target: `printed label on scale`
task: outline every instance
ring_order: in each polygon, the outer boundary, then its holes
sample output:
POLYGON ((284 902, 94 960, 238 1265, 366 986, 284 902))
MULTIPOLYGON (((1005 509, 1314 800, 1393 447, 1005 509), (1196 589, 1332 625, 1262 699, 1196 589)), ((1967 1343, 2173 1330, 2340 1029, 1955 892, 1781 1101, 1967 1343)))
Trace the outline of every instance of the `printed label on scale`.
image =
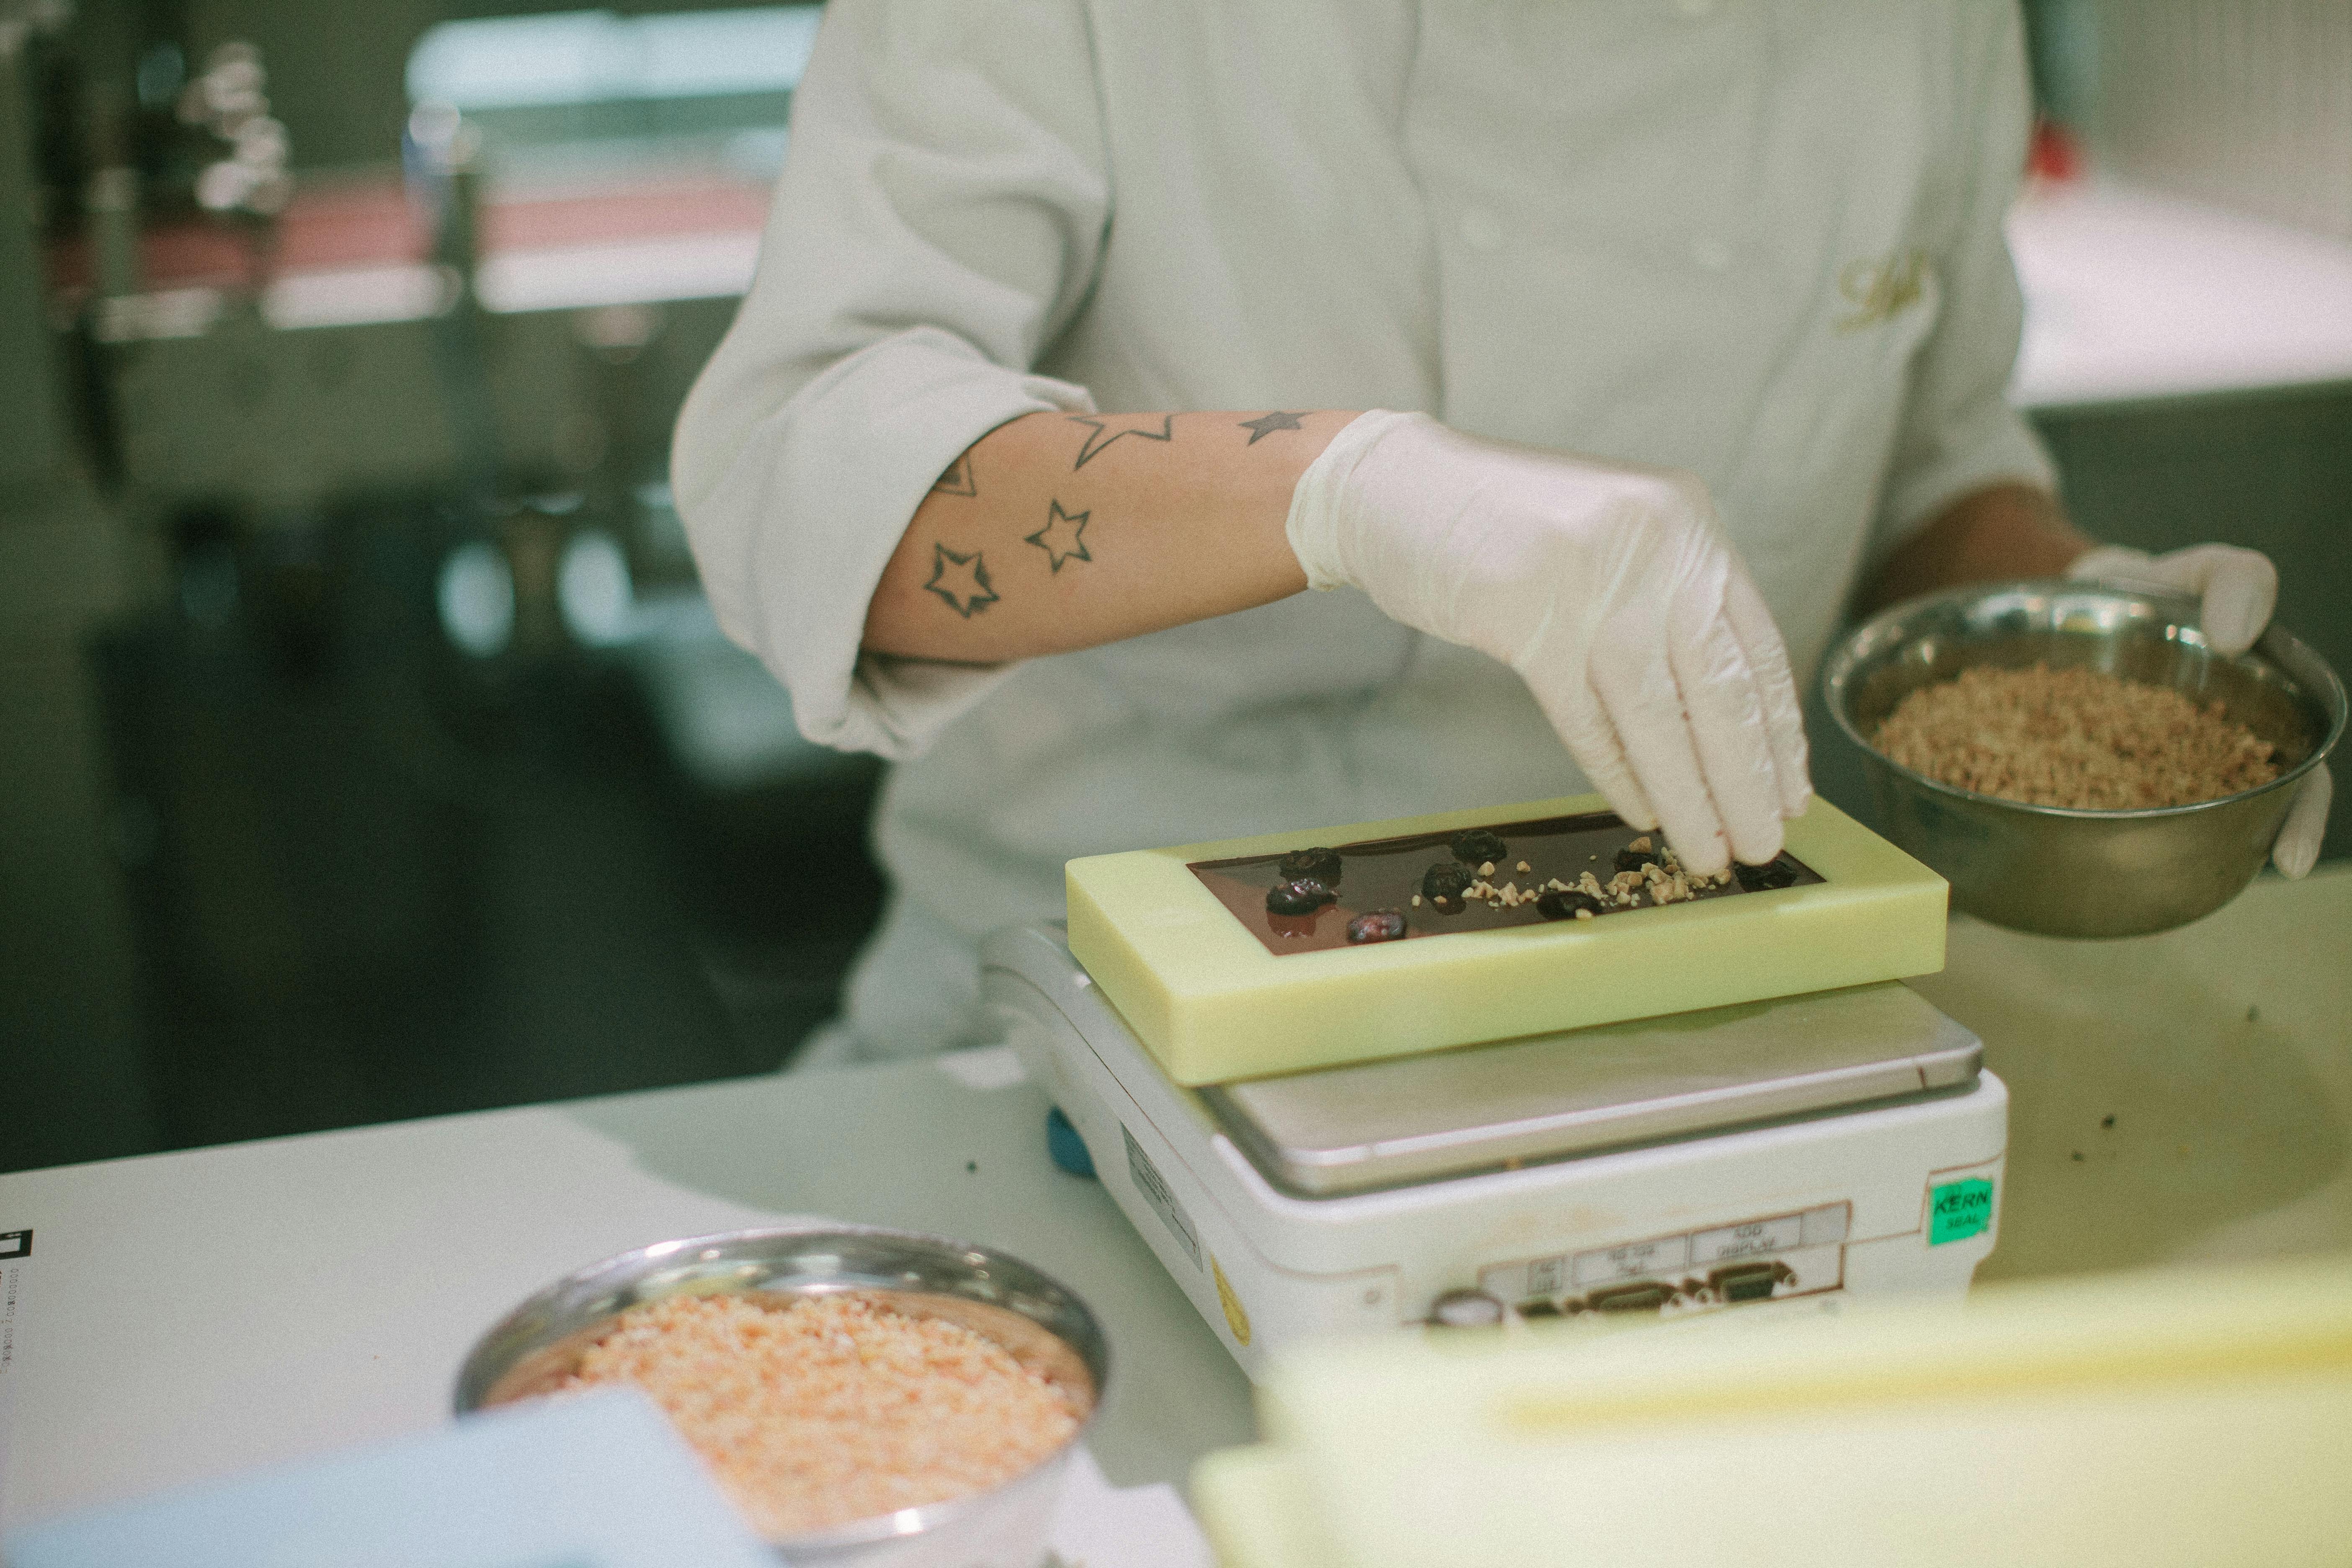
POLYGON ((1802 1216, 1795 1215, 1701 1232, 1691 1239, 1693 1261, 1699 1266, 1792 1249, 1801 1244, 1802 1216))
POLYGON ((1928 1246, 1938 1246, 1977 1236, 1990 1227, 1993 1210, 1993 1184, 1988 1179, 1971 1178, 1932 1186, 1930 1193, 1930 1218, 1928 1246))
POLYGON ((1574 1279, 1576 1285, 1584 1286, 1651 1277, 1686 1267, 1690 1255, 1690 1237, 1678 1235, 1577 1254, 1574 1260, 1574 1279))
POLYGON ((1181 1243, 1197 1268, 1201 1264, 1201 1251, 1196 1230, 1145 1151, 1122 1122, 1121 1127, 1131 1180, 1137 1189, 1181 1243))
MULTIPOLYGON (((1701 1273, 1756 1258, 1790 1257, 1801 1249, 1838 1248, 1846 1240, 1851 1224, 1851 1205, 1841 1201, 1796 1213, 1773 1215, 1722 1226, 1483 1268, 1479 1274, 1481 1289, 1506 1300, 1523 1296, 1551 1297, 1612 1284, 1675 1277, 1688 1269, 1701 1273)), ((1842 1268, 1832 1267, 1830 1274, 1842 1277, 1842 1268)))

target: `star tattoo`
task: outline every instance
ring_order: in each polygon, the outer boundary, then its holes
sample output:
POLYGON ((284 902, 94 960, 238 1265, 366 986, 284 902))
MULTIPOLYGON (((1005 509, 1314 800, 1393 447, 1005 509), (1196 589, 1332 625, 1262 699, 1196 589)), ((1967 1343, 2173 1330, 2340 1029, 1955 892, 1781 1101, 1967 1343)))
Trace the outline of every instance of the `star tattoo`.
POLYGON ((940 476, 931 488, 935 493, 975 498, 977 493, 969 452, 960 455, 940 476))
POLYGON ((961 616, 967 619, 1001 597, 993 589, 979 551, 965 555, 950 551, 943 543, 935 543, 934 573, 923 587, 936 595, 961 616))
POLYGON ((1066 513, 1056 500, 1049 502, 1049 521, 1039 531, 1024 537, 1025 541, 1046 551, 1054 572, 1057 573, 1065 562, 1070 560, 1089 562, 1093 559, 1083 542, 1083 531, 1090 512, 1066 513))
POLYGON ((1301 413, 1275 411, 1256 419, 1239 422, 1239 427, 1249 429, 1253 432, 1246 445, 1255 445, 1258 439, 1277 431, 1302 429, 1301 413))
POLYGON ((1091 458, 1118 439, 1131 435, 1163 442, 1171 440, 1173 414, 1162 416, 1162 428, 1157 433, 1141 425, 1132 424, 1115 430, 1108 428, 1111 423, 1109 419, 1087 416, 1071 416, 1073 422, 1090 426, 1091 430, 1074 465, 1074 469, 1082 468, 1091 458))

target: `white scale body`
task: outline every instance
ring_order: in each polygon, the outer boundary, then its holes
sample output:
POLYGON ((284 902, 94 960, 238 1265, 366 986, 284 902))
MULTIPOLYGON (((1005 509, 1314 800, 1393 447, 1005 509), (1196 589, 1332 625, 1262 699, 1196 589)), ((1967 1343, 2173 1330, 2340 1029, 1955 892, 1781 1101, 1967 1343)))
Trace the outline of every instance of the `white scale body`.
POLYGON ((1980 1042, 1896 982, 1195 1090, 1178 1087, 1160 1071, 1049 924, 1001 931, 982 948, 982 997, 1024 1065, 1082 1135, 1099 1178, 1197 1310, 1253 1378, 1284 1344, 1309 1335, 1478 1320, 1805 1310, 1850 1292, 1961 1293, 1996 1241, 2007 1130, 2007 1089, 1981 1063, 1980 1042))

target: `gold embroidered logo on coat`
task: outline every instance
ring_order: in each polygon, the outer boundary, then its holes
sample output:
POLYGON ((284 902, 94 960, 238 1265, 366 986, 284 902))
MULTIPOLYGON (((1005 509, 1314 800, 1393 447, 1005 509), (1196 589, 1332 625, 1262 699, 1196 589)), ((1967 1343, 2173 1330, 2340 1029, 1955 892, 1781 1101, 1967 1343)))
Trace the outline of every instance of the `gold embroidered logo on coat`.
POLYGON ((1864 258, 1849 263, 1839 274, 1840 293, 1855 307, 1854 310, 1835 322, 1839 331, 1853 331, 1887 321, 1922 298, 1929 264, 1926 251, 1914 247, 1880 258, 1864 258))

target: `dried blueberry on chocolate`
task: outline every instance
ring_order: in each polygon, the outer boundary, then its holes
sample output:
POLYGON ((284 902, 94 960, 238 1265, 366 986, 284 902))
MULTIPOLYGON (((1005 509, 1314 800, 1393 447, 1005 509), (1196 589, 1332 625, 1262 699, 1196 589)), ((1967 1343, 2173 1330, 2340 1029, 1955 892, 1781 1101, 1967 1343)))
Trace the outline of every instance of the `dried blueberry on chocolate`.
POLYGON ((1645 848, 1638 849, 1629 847, 1618 851, 1614 858, 1615 868, 1620 871, 1639 871, 1644 864, 1655 862, 1658 858, 1656 852, 1645 848))
POLYGON ((1430 867, 1424 874, 1421 886, 1423 895, 1433 902, 1459 907, 1464 892, 1471 884, 1473 877, 1463 866, 1441 861, 1430 867))
POLYGON ((1381 910, 1360 914, 1349 921, 1346 933, 1349 943, 1359 944, 1400 940, 1408 933, 1404 915, 1393 910, 1381 910))
POLYGON ((1286 880, 1313 879, 1334 888, 1339 883, 1343 870, 1341 857, 1336 849, 1325 846, 1290 851, 1281 858, 1277 872, 1286 880))
POLYGON ((1507 854, 1507 846, 1501 837, 1490 830, 1473 829, 1455 834, 1450 841, 1450 849, 1456 859, 1469 866, 1503 860, 1507 854))
POLYGON ((1546 891, 1537 900, 1537 910, 1546 921, 1574 919, 1580 910, 1598 915, 1602 908, 1599 900, 1580 889, 1546 891))
POLYGON ((1293 915, 1307 914, 1336 900, 1337 894, 1324 882, 1311 878, 1300 878, 1278 884, 1267 893, 1266 906, 1271 913, 1293 915))
POLYGON ((1794 885, 1798 877, 1798 870, 1784 856, 1762 866, 1753 866, 1734 860, 1733 868, 1737 880, 1744 889, 1750 891, 1778 889, 1794 885))

